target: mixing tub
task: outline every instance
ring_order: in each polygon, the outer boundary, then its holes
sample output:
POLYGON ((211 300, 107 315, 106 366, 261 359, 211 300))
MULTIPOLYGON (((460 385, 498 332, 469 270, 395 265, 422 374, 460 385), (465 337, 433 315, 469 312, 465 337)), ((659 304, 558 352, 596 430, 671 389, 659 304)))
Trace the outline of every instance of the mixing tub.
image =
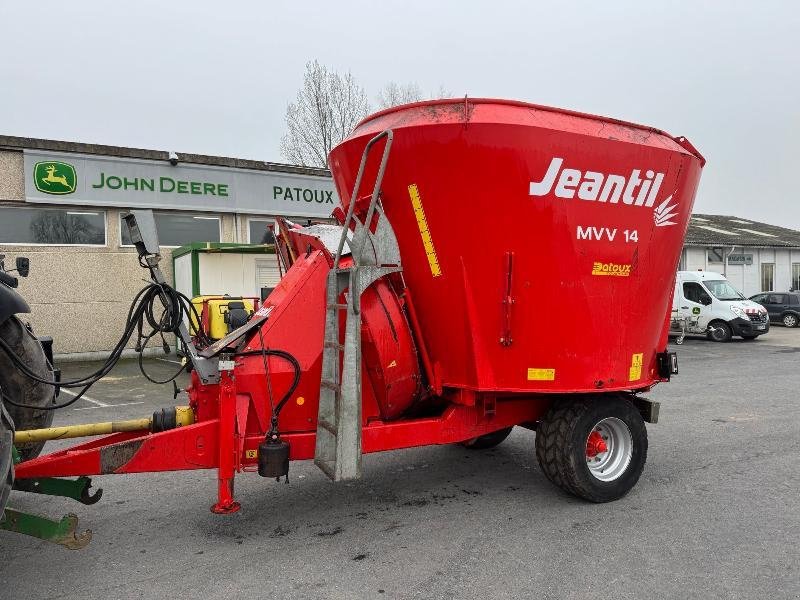
MULTIPOLYGON (((383 207, 397 237, 405 281, 419 322, 418 337, 430 360, 435 386, 499 393, 577 392, 644 389, 660 380, 656 354, 666 350, 672 286, 704 159, 689 142, 652 128, 611 119, 517 102, 482 99, 421 102, 379 112, 359 124, 351 136, 330 152, 330 164, 340 197, 347 208, 366 141, 385 130, 392 129, 393 139, 381 188, 383 207)), ((381 141, 370 155, 359 196, 371 192, 383 146, 381 141)))

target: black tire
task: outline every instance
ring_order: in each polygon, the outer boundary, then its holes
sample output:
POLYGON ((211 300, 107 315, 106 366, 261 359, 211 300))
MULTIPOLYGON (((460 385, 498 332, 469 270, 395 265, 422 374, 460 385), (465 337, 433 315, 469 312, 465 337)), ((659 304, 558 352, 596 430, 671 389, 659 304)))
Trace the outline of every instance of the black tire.
MULTIPOLYGON (((4 403, 17 429, 21 430, 45 428, 52 424, 54 411, 14 406, 8 399, 30 406, 45 407, 52 404, 54 400, 54 387, 34 381, 19 371, 5 352, 0 349, 0 387, 5 398, 4 403)), ((47 359, 41 344, 29 329, 16 317, 12 316, 0 325, 0 336, 16 355, 23 359, 28 368, 42 378, 50 380, 53 378, 52 368, 47 359)), ((45 442, 22 444, 17 448, 23 460, 28 460, 39 455, 45 442)))
POLYGON ((723 321, 715 321, 709 324, 714 327, 714 331, 709 331, 707 335, 708 339, 713 341, 725 343, 731 341, 733 334, 731 327, 723 321))
POLYGON ((536 435, 536 453, 539 464, 546 477, 554 484, 569 493, 589 501, 599 503, 612 501, 621 498, 630 491, 639 479, 646 461, 648 445, 647 432, 642 416, 629 400, 617 395, 557 400, 539 424, 536 435), (587 443, 596 426, 608 418, 623 423, 630 435, 630 461, 621 463, 621 473, 611 481, 602 481, 594 475, 587 464, 587 443))
POLYGON ((796 314, 792 313, 787 313, 781 316, 781 321, 785 327, 790 328, 797 327, 800 323, 800 319, 796 314))
POLYGON ((14 479, 14 470, 12 450, 13 446, 14 426, 13 422, 0 401, 0 520, 2 520, 9 495, 13 485, 14 479))
POLYGON ((495 447, 504 441, 510 434, 513 428, 514 427, 509 427, 481 436, 464 441, 459 444, 466 448, 473 450, 480 450, 489 449, 495 447))

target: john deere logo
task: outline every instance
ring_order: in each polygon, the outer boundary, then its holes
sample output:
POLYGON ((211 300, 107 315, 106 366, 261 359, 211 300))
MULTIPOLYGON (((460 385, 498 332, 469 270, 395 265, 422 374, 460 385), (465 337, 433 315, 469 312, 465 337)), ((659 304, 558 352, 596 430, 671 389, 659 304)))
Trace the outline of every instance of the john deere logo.
POLYGON ((57 161, 37 162, 34 169, 34 180, 36 189, 44 193, 61 195, 73 193, 76 187, 76 175, 75 168, 71 165, 67 163, 57 161))

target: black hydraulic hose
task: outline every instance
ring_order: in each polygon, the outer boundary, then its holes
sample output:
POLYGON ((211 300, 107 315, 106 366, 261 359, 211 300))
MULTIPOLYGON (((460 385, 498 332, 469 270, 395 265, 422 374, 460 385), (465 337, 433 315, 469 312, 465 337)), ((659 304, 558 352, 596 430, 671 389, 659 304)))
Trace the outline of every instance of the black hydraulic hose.
POLYGON ((267 349, 264 343, 263 334, 263 329, 259 327, 258 331, 261 347, 261 351, 262 363, 264 367, 267 390, 271 413, 271 426, 268 435, 277 436, 278 422, 278 412, 276 414, 272 390, 271 377, 269 366, 269 360, 266 351, 267 349))
POLYGON ((131 304, 125 322, 125 328, 121 337, 100 369, 83 377, 65 381, 56 381, 43 378, 32 371, 4 340, 0 337, 0 349, 6 353, 13 364, 27 377, 41 384, 64 388, 83 388, 75 397, 64 403, 42 407, 18 403, 2 393, 4 400, 15 406, 40 410, 54 410, 66 407, 74 403, 83 396, 90 387, 109 373, 120 359, 124 350, 134 333, 138 331, 137 339, 135 348, 139 354, 139 366, 142 373, 147 379, 155 383, 167 383, 176 379, 187 366, 184 365, 170 378, 162 382, 154 379, 146 373, 142 359, 142 353, 148 341, 157 335, 161 336, 165 351, 169 351, 169 346, 164 338, 164 334, 177 333, 184 319, 191 314, 195 318, 191 322, 196 322, 195 333, 200 345, 208 345, 210 340, 202 329, 200 318, 190 299, 173 288, 165 284, 150 283, 138 292, 131 304), (160 317, 156 317, 156 299, 160 300, 163 310, 160 317), (146 334, 143 332, 145 321, 152 331, 146 334))
POLYGON ((260 349, 236 353, 235 356, 250 356, 254 355, 263 356, 263 355, 280 357, 290 363, 294 371, 294 377, 292 383, 287 391, 275 407, 275 414, 278 415, 284 406, 295 392, 299 384, 301 376, 301 366, 295 357, 288 352, 282 350, 268 349, 260 349))
POLYGON ((135 297, 127 318, 125 331, 115 346, 106 362, 98 371, 77 379, 59 382, 42 378, 28 368, 26 364, 21 360, 1 337, 0 340, 0 348, 4 351, 19 370, 29 378, 42 384, 62 387, 66 388, 83 386, 90 381, 94 382, 106 374, 117 361, 117 357, 128 342, 137 323, 132 320, 133 308, 147 289, 143 288, 135 297))
POLYGON ((3 392, 2 388, 0 388, 0 397, 4 402, 22 408, 34 408, 38 410, 53 410, 67 407, 73 404, 83 397, 83 396, 92 385, 88 385, 71 399, 61 404, 49 407, 32 406, 16 402, 3 392))

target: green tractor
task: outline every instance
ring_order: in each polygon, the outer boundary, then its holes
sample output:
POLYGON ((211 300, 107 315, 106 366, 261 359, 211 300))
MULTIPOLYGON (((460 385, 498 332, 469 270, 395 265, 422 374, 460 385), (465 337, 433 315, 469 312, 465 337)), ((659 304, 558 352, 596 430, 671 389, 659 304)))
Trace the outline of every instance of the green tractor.
MULTIPOLYGON (((4 512, 14 481, 14 462, 22 457, 14 447, 14 436, 15 422, 40 422, 47 426, 52 422, 52 411, 37 410, 31 407, 38 405, 45 406, 49 398, 40 403, 28 403, 27 398, 32 395, 50 395, 43 387, 21 379, 21 375, 4 353, 0 352, 0 519, 4 518, 4 512)), ((17 314, 30 312, 29 304, 14 290, 18 285, 18 278, 10 274, 16 271, 18 276, 27 277, 29 270, 29 260, 19 256, 16 261, 16 269, 9 271, 5 269, 4 255, 0 255, 0 339, 16 351, 21 350, 26 356, 33 350, 33 357, 44 356, 44 349, 28 328, 18 319, 17 314), (36 343, 31 344, 30 338, 36 343)), ((31 447, 26 449, 26 454, 30 457, 36 456, 42 448, 31 447)), ((40 367, 37 362, 34 357, 33 366, 40 367)), ((48 366, 45 359, 43 366, 48 366)))
MULTIPOLYGON (((6 345, 40 378, 51 380, 58 372, 53 368, 52 339, 48 337, 36 338, 30 325, 22 322, 16 315, 31 312, 28 304, 15 290, 18 284, 18 278, 9 274, 15 272, 21 277, 27 277, 29 270, 29 260, 18 256, 14 270, 5 271, 4 256, 0 254, 0 342, 6 345)), ((55 402, 54 388, 29 378, 17 369, 6 352, 0 352, 0 389, 5 410, 18 429, 32 429, 49 427, 53 420, 54 411, 48 408, 55 402)), ((28 460, 39 455, 45 443, 21 444, 17 448, 22 460, 28 460)))
POLYGON ((18 257, 14 269, 5 270, 4 255, 0 254, 0 529, 16 531, 72 547, 79 547, 89 540, 74 535, 74 517, 70 515, 58 521, 53 521, 7 508, 8 498, 12 489, 49 494, 88 497, 83 487, 88 487, 85 482, 74 482, 66 480, 31 480, 14 483, 14 464, 34 458, 42 451, 45 442, 14 444, 15 427, 21 430, 48 428, 52 424, 57 393, 57 387, 36 381, 25 375, 14 365, 7 350, 23 360, 28 370, 44 381, 59 381, 60 372, 53 367, 52 338, 37 338, 29 325, 23 322, 17 315, 31 312, 28 304, 15 290, 18 285, 18 277, 27 277, 29 270, 28 258, 18 257))

